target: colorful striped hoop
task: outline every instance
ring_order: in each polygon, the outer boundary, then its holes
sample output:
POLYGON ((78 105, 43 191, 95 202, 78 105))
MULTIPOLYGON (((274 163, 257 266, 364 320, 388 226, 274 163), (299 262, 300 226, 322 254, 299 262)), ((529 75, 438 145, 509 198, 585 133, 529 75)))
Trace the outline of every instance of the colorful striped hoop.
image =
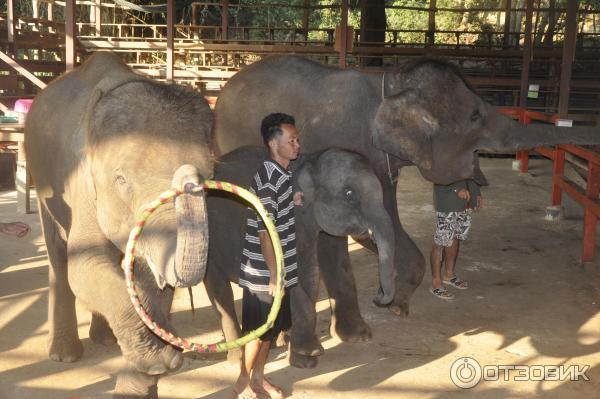
POLYGON ((130 233, 121 267, 125 270, 126 286, 135 310, 147 327, 163 340, 182 349, 192 351, 204 353, 209 352, 223 352, 240 347, 260 337, 273 326, 281 305, 284 289, 284 278, 283 253, 278 233, 274 224, 259 199, 248 191, 238 186, 225 182, 206 180, 203 184, 192 189, 184 191, 175 189, 168 190, 161 194, 159 198, 145 205, 142 213, 130 233), (212 344, 204 344, 191 342, 183 338, 178 337, 159 326, 146 311, 142 305, 136 290, 134 275, 134 266, 135 248, 146 222, 155 210, 166 203, 182 194, 201 191, 206 189, 219 190, 229 192, 242 198, 254 207, 263 221, 269 233, 275 253, 277 270, 277 276, 276 291, 273 303, 265 324, 236 340, 212 344))

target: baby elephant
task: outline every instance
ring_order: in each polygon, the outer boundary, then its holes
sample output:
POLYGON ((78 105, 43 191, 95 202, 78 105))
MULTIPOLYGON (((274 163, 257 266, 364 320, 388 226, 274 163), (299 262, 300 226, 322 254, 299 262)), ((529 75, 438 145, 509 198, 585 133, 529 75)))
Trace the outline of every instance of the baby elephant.
MULTIPOLYGON (((380 303, 388 302, 386 292, 395 292, 392 285, 395 280, 393 265, 394 238, 391 220, 383 205, 381 186, 365 157, 356 153, 337 149, 329 149, 321 152, 302 156, 291 164, 294 180, 294 191, 300 191, 304 193, 302 206, 297 206, 295 211, 299 285, 292 291, 291 298, 292 322, 290 363, 298 367, 314 367, 323 349, 315 333, 316 323, 315 305, 318 293, 320 271, 327 287, 336 287, 335 281, 345 280, 342 274, 352 272, 347 270, 336 270, 333 263, 319 258, 318 246, 326 245, 323 234, 337 236, 372 234, 378 248, 379 258, 379 274, 382 287, 375 300, 380 303)), ((208 294, 221 321, 225 339, 230 340, 240 337, 240 329, 234 307, 233 295, 230 282, 238 282, 245 227, 247 204, 229 194, 220 192, 209 192, 207 200, 208 208, 210 248, 205 283, 208 294)), ((248 188, 256 171, 269 154, 263 147, 243 147, 222 157, 215 168, 215 179, 229 182, 248 188)), ((331 320, 337 334, 343 339, 348 328, 355 332, 356 325, 363 320, 342 319, 346 312, 336 311, 337 319, 331 320)), ((344 286, 345 292, 329 292, 330 298, 345 295, 356 298, 356 286, 344 286)), ((232 362, 239 358, 239 351, 231 351, 228 358, 232 362)), ((371 338, 369 327, 363 322, 365 331, 364 336, 371 338)), ((358 302, 354 300, 352 305, 358 314, 358 302)), ((335 311, 335 299, 330 304, 335 311)))

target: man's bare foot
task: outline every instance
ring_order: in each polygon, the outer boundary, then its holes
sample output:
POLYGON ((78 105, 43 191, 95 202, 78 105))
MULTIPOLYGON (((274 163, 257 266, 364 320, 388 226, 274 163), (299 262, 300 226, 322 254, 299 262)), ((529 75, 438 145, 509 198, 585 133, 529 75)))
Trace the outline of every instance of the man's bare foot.
POLYGON ((272 399, 281 399, 286 398, 281 388, 274 385, 267 379, 263 378, 262 386, 255 381, 251 381, 251 386, 253 391, 259 394, 263 394, 268 396, 272 399))
POLYGON ((247 386, 246 388, 241 391, 241 392, 236 390, 236 388, 234 388, 231 398, 232 399, 257 399, 257 395, 256 394, 250 386, 247 386))
POLYGON ((233 388, 233 392, 231 398, 232 399, 257 399, 256 393, 250 385, 249 376, 242 374, 238 378, 233 388))

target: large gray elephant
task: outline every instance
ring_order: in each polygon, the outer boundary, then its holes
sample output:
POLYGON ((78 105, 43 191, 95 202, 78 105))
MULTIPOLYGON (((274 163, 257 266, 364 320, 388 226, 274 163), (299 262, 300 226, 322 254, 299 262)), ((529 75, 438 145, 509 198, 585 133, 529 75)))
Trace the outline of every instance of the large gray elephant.
MULTIPOLYGON (((317 245, 319 233, 346 238, 350 234, 367 235, 370 230, 379 250, 379 275, 384 297, 386 287, 393 288, 390 284, 394 278, 393 256, 394 244, 392 223, 384 209, 381 186, 366 158, 356 153, 335 149, 329 149, 316 153, 303 155, 291 164, 294 177, 294 189, 304 192, 303 205, 295 208, 299 285, 291 291, 292 326, 290 347, 292 364, 308 366, 302 359, 313 360, 324 351, 316 334, 316 314, 315 305, 319 289, 318 249, 317 245)), ((239 337, 240 330, 234 307, 233 295, 230 282, 238 283, 246 220, 246 205, 238 203, 232 195, 211 192, 208 196, 209 231, 211 243, 205 285, 209 296, 221 321, 225 339, 230 340, 239 337)), ((251 184, 253 176, 269 153, 264 147, 243 147, 220 158, 215 170, 215 179, 227 181, 247 188, 251 184)), ((338 328, 336 332, 346 339, 351 339, 344 330, 338 328)), ((357 310, 353 313, 359 315, 357 300, 349 304, 357 310)), ((230 352, 230 360, 238 358, 238 353, 230 352)), ((361 337, 370 337, 370 331, 364 331, 361 337)), ((354 285, 346 289, 354 290, 354 285)))
MULTIPOLYGON (((334 146, 359 152, 367 156, 382 184, 384 205, 393 222, 395 234, 395 266, 397 270, 394 300, 386 306, 397 315, 408 315, 410 297, 422 280, 424 273, 424 257, 402 227, 398 215, 396 199, 396 187, 399 167, 415 164, 424 177, 435 183, 448 184, 469 177, 484 185, 485 179, 478 166, 476 150, 483 148, 523 149, 559 143, 592 144, 600 142, 600 130, 578 127, 568 129, 549 126, 523 126, 501 115, 477 96, 455 67, 448 63, 436 60, 422 59, 406 63, 391 73, 367 73, 352 69, 343 70, 325 66, 297 56, 274 56, 250 65, 231 78, 220 94, 215 117, 215 143, 222 154, 242 146, 259 144, 260 138, 257 134, 262 117, 272 112, 284 112, 295 116, 304 150, 311 152, 334 146)), ((329 294, 335 301, 336 329, 346 331, 348 339, 358 339, 365 336, 368 329, 354 305, 356 293, 347 287, 354 287, 354 279, 349 267, 349 259, 346 239, 321 236, 319 262, 329 294)))
MULTIPOLYGON (((162 341, 145 326, 135 312, 126 289, 120 263, 130 230, 141 213, 143 205, 171 187, 194 187, 213 174, 213 165, 210 140, 213 117, 204 97, 190 89, 156 82, 132 73, 116 55, 99 52, 89 58, 82 66, 53 82, 36 97, 26 120, 26 154, 37 192, 41 220, 49 258, 49 355, 52 360, 70 362, 81 358, 83 347, 78 336, 75 297, 93 311, 90 339, 104 344, 118 341, 129 367, 117 377, 116 397, 155 397, 157 376, 179 367, 183 360, 180 351, 162 341)), ((174 288, 196 285, 204 278, 208 247, 208 229, 204 194, 187 193, 157 210, 146 224, 137 249, 136 278, 142 301, 156 320, 166 325, 174 288)))

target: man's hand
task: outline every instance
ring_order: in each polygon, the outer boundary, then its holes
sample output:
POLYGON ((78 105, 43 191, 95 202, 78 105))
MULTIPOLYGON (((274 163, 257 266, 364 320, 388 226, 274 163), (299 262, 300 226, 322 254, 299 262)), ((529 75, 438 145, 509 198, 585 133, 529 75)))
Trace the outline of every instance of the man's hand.
POLYGON ((273 296, 274 298, 276 291, 276 277, 270 277, 269 286, 269 295, 273 296))
POLYGON ((30 230, 30 226, 24 223, 20 222, 12 222, 10 223, 0 223, 0 232, 19 237, 19 238, 23 237, 28 234, 30 230))
POLYGON ((462 189, 457 193, 459 197, 460 198, 469 201, 470 199, 470 192, 466 189, 462 189))
POLYGON ((302 193, 304 192, 295 192, 293 196, 293 201, 295 206, 302 206, 303 204, 302 199, 304 194, 302 193))
POLYGON ((477 196, 477 204, 476 209, 478 210, 482 208, 483 204, 483 200, 482 196, 477 196))

